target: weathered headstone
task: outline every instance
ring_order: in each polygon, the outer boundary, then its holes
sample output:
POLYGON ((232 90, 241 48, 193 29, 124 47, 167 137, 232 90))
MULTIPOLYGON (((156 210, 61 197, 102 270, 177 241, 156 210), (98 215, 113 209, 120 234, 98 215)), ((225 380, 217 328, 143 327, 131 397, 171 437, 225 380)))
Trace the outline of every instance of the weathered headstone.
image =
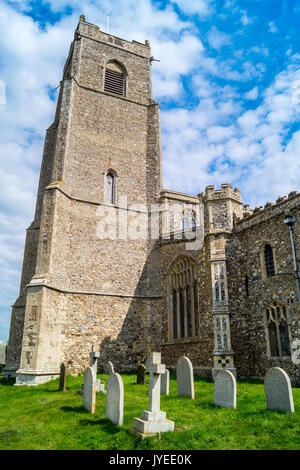
POLYGON ((84 408, 85 408, 92 413, 96 412, 95 411, 96 395, 96 379, 94 371, 92 367, 88 367, 84 375, 84 379, 83 400, 83 404, 84 408))
POLYGON ((123 423, 124 394, 124 389, 123 382, 121 376, 117 373, 111 373, 109 377, 107 385, 106 402, 105 417, 112 422, 117 425, 122 425, 123 423))
POLYGON ((286 372, 282 369, 278 367, 274 367, 269 369, 268 370, 264 380, 265 392, 267 404, 267 409, 276 409, 288 412, 294 412, 294 404, 291 383, 289 378, 286 372))
POLYGON ((66 367, 64 363, 62 363, 60 367, 60 372, 59 389, 61 391, 66 392, 66 367))
POLYGON ((151 357, 149 395, 149 410, 143 410, 141 418, 134 418, 134 423, 131 432, 139 437, 143 438, 160 434, 161 432, 174 431, 174 422, 166 419, 166 413, 160 410, 160 386, 161 382, 160 375, 165 372, 165 365, 161 364, 161 353, 154 352, 151 357))
POLYGON ((161 375, 161 394, 165 395, 169 395, 169 377, 170 375, 169 370, 166 369, 164 374, 163 372, 161 375))
POLYGON ((100 379, 96 379, 96 393, 106 393, 105 387, 105 383, 102 383, 100 379))
POLYGON ((177 383, 178 396, 186 396, 194 399, 194 384, 193 367, 191 362, 189 358, 183 356, 178 360, 176 369, 177 383))
POLYGON ((234 376, 231 371, 225 370, 221 370, 216 373, 214 384, 214 404, 221 407, 226 408, 236 408, 236 380, 234 376))
POLYGON ((141 364, 138 364, 137 373, 137 384, 145 384, 146 369, 145 365, 141 364))
POLYGON ((0 364, 6 364, 6 357, 7 347, 7 343, 0 341, 0 364))
POLYGON ((114 367, 112 362, 110 360, 108 363, 108 372, 109 374, 113 374, 114 372, 114 367))

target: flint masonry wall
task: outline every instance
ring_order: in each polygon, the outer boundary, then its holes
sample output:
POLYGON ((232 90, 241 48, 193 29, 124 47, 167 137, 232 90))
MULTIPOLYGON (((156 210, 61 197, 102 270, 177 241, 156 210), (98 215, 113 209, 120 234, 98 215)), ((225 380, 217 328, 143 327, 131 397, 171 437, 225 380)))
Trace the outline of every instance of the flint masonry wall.
POLYGON ((295 243, 299 259, 300 249, 300 195, 294 192, 286 199, 282 198, 274 205, 267 203, 264 209, 256 209, 253 214, 245 217, 235 223, 234 232, 227 243, 226 250, 228 277, 228 284, 231 314, 230 318, 233 350, 235 354, 235 362, 239 376, 263 377, 269 367, 278 366, 286 370, 294 383, 299 383, 300 368, 294 365, 290 358, 286 360, 280 359, 273 360, 267 357, 267 345, 264 318, 264 312, 271 302, 276 300, 286 306, 290 319, 291 341, 299 337, 300 328, 300 321, 295 280, 293 274, 291 247, 288 228, 283 222, 285 211, 291 211, 296 215, 297 221, 295 225, 295 243), (266 242, 271 244, 275 251, 276 263, 276 275, 271 277, 265 277, 262 262, 261 253, 266 242), (246 275, 249 279, 246 287, 246 275))

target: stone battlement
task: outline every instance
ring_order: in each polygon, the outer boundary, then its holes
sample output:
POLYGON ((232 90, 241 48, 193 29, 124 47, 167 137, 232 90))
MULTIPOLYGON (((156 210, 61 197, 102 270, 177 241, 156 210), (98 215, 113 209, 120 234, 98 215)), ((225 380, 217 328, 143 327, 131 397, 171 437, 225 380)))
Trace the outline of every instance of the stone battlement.
POLYGON ((240 189, 238 188, 232 189, 232 185, 228 184, 222 184, 220 189, 215 189, 214 185, 210 185, 205 188, 205 192, 199 194, 200 201, 201 199, 203 203, 204 203, 208 201, 217 200, 228 199, 232 199, 237 202, 242 203, 241 194, 240 189))
POLYGON ((77 28, 75 32, 75 37, 81 36, 85 36, 91 39, 108 44, 115 47, 123 49, 134 54, 142 56, 150 59, 151 55, 151 51, 149 41, 145 40, 145 44, 143 44, 133 40, 132 42, 123 39, 101 31, 99 26, 93 24, 85 21, 84 15, 81 15, 77 28))
POLYGON ((279 196, 276 201, 275 204, 271 202, 267 202, 264 206, 257 207, 254 209, 245 209, 250 206, 244 206, 245 211, 243 219, 236 220, 235 231, 240 231, 255 225, 259 224, 279 215, 284 215, 285 212, 293 210, 295 208, 299 209, 300 205, 300 193, 297 191, 293 191, 289 193, 288 197, 284 196, 284 197, 279 196))

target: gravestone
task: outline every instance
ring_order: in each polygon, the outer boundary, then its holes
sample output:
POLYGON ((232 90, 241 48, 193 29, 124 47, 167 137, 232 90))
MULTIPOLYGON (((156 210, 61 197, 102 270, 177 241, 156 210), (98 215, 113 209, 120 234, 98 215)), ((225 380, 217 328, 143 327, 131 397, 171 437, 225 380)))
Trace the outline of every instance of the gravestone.
POLYGON ((138 364, 137 373, 137 384, 145 384, 146 370, 146 369, 145 365, 141 364, 138 364))
POLYGON ((178 396, 186 396, 194 399, 194 384, 193 367, 191 361, 187 357, 183 356, 178 360, 176 369, 177 383, 178 396))
POLYGON ((161 382, 160 375, 165 372, 165 365, 161 364, 161 353, 154 352, 151 357, 150 368, 149 402, 149 410, 143 410, 141 418, 134 418, 134 423, 131 432, 141 438, 153 436, 162 433, 160 432, 174 431, 174 422, 166 419, 166 413, 160 410, 160 388, 161 382))
POLYGON ((165 395, 169 395, 169 377, 170 375, 169 370, 166 369, 164 374, 163 372, 161 375, 161 394, 165 395))
POLYGON ((113 423, 117 425, 122 425, 123 423, 124 394, 124 389, 123 382, 121 376, 117 373, 111 373, 109 377, 107 385, 105 417, 113 423))
POLYGON ((60 367, 60 372, 59 389, 61 391, 66 392, 66 367, 64 363, 62 363, 60 367))
POLYGON ((92 367, 88 367, 84 375, 83 401, 83 405, 89 412, 93 413, 95 412, 96 394, 96 380, 94 370, 92 367))
POLYGON ((114 372, 114 367, 112 362, 110 360, 108 363, 108 372, 109 374, 113 374, 114 372))
POLYGON ((291 383, 289 378, 286 372, 282 369, 278 367, 269 368, 264 379, 265 392, 267 404, 267 409, 275 409, 284 411, 289 412, 294 412, 294 404, 291 383))
POLYGON ((0 341, 0 364, 6 364, 6 357, 7 347, 7 343, 0 341))
POLYGON ((234 376, 231 371, 225 370, 221 370, 216 373, 214 384, 214 404, 221 407, 228 408, 236 408, 236 380, 234 376))

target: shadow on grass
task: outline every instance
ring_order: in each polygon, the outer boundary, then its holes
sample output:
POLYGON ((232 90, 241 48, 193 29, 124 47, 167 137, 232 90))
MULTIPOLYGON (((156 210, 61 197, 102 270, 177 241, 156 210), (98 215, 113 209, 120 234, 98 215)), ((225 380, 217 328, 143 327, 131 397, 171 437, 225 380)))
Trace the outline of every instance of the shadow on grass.
POLYGON ((195 406, 198 408, 206 410, 206 409, 213 410, 211 409, 215 410, 221 408, 218 406, 214 405, 214 403, 206 401, 195 401, 195 406))
POLYGON ((5 386, 13 386, 15 383, 15 379, 10 379, 0 378, 0 385, 5 386))
POLYGON ((62 406, 60 409, 65 412, 83 413, 88 413, 88 412, 84 407, 80 406, 75 407, 67 406, 62 406))
POLYGON ((101 426, 101 429, 106 432, 110 434, 118 434, 121 430, 120 428, 109 421, 105 419, 100 419, 98 420, 81 420, 80 419, 79 424, 83 426, 101 426))
POLYGON ((20 433, 20 431, 16 430, 8 430, 1 433, 0 434, 0 441, 3 440, 9 439, 13 439, 14 437, 20 433))

